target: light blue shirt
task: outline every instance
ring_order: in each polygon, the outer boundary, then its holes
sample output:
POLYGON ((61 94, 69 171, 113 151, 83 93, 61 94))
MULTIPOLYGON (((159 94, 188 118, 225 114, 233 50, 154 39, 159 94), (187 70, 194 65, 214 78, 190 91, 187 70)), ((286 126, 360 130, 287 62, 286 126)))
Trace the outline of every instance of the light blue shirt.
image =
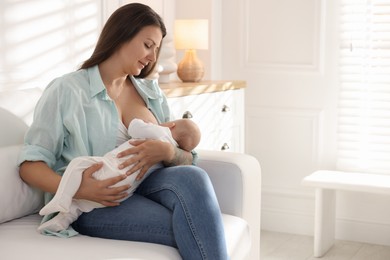
MULTIPOLYGON (((25 141, 18 162, 19 166, 23 161, 43 161, 58 174, 62 175, 66 167, 73 158, 80 156, 102 156, 115 148, 119 125, 119 116, 115 105, 107 93, 99 72, 98 65, 90 68, 76 71, 65 75, 52 81, 46 88, 36 106, 33 121, 25 136, 25 141)), ((156 80, 141 79, 129 77, 148 108, 154 115, 159 123, 170 121, 170 112, 165 95, 160 89, 156 80)), ((68 229, 57 232, 45 231, 44 234, 65 237, 78 235, 70 226, 68 229)), ((45 204, 52 199, 53 195, 45 192, 45 204)), ((48 215, 43 218, 42 223, 48 220, 54 215, 48 215)))
MULTIPOLYGON (((107 93, 99 72, 98 65, 90 68, 79 70, 56 79, 51 82, 45 90, 34 111, 34 120, 25 137, 25 142, 19 160, 19 164, 25 161, 43 161, 61 176, 70 161, 74 158, 80 156, 102 156, 109 151, 115 148, 119 124, 119 116, 115 105, 107 93)), ((156 80, 140 79, 131 77, 132 82, 150 110, 154 115, 159 123, 170 121, 170 113, 166 98, 156 80)))

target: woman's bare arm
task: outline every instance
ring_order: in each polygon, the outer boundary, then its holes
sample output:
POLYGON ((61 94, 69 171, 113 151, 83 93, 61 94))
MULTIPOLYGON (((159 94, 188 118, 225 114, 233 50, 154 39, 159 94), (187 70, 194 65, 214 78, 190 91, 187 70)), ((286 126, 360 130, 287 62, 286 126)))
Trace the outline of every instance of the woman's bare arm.
MULTIPOLYGON (((122 199, 127 196, 126 190, 130 187, 125 185, 118 187, 111 188, 111 186, 127 177, 125 175, 113 177, 105 180, 97 180, 93 177, 93 173, 101 168, 103 164, 94 164, 83 172, 82 182, 74 198, 90 200, 97 202, 107 206, 115 206, 120 204, 115 201, 122 199)), ((57 190, 62 177, 57 174, 45 163, 41 161, 34 162, 30 161, 25 161, 20 167, 19 173, 24 182, 30 185, 38 188, 46 192, 55 193, 57 190)))
POLYGON ((127 171, 127 175, 130 175, 139 170, 140 171, 137 176, 137 180, 141 180, 150 167, 157 163, 162 163, 167 166, 184 165, 188 165, 192 164, 192 154, 188 152, 176 147, 169 143, 157 140, 131 140, 130 142, 134 147, 130 148, 119 153, 117 157, 122 157, 129 156, 129 158, 119 166, 121 170, 122 169, 130 166, 129 170, 127 171))
POLYGON ((55 193, 59 185, 62 176, 57 175, 47 164, 41 161, 26 161, 21 164, 19 171, 20 176, 24 182, 30 185, 38 188, 43 191, 51 193, 55 193))

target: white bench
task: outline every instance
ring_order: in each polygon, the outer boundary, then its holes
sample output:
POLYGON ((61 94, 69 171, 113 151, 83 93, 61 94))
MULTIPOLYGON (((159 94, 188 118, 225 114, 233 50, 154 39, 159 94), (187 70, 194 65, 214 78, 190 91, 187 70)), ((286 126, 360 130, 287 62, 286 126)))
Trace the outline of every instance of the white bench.
POLYGON ((390 195, 390 175, 369 174, 349 172, 331 171, 320 170, 313 173, 303 179, 302 184, 308 186, 316 188, 315 195, 315 214, 314 237, 314 257, 322 257, 333 245, 335 238, 335 218, 336 190, 365 192, 390 195))

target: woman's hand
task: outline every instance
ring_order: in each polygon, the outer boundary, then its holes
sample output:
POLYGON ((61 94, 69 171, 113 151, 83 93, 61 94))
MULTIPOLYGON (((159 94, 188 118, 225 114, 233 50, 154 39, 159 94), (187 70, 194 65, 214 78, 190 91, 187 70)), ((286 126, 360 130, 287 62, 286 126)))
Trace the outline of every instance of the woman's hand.
POLYGON ((127 177, 126 175, 118 176, 106 179, 107 180, 97 180, 93 177, 93 173, 100 169, 104 165, 101 163, 97 163, 88 168, 83 172, 82 181, 78 190, 76 194, 75 193, 75 198, 89 200, 97 202, 102 204, 105 206, 116 206, 120 203, 116 201, 122 199, 128 195, 125 191, 129 188, 129 185, 125 185, 117 187, 110 187, 121 181, 127 177))
POLYGON ((117 157, 123 157, 133 155, 123 163, 120 165, 120 169, 122 169, 132 165, 126 174, 130 175, 139 170, 140 171, 136 179, 139 180, 143 178, 143 177, 150 167, 157 163, 165 161, 172 161, 174 157, 175 153, 175 147, 168 143, 157 140, 131 140, 130 142, 134 147, 130 148, 119 153, 117 157))

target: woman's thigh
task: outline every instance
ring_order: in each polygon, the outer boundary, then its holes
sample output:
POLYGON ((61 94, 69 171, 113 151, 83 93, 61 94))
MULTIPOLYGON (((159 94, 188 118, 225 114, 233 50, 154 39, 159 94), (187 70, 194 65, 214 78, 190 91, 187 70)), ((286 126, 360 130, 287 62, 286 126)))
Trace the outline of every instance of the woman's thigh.
POLYGON ((94 210, 88 213, 83 213, 72 225, 75 230, 82 234, 97 237, 132 241, 136 241, 156 243, 176 247, 176 243, 174 237, 172 229, 172 212, 165 207, 157 203, 138 194, 135 194, 123 202, 119 206, 94 209, 94 210))

